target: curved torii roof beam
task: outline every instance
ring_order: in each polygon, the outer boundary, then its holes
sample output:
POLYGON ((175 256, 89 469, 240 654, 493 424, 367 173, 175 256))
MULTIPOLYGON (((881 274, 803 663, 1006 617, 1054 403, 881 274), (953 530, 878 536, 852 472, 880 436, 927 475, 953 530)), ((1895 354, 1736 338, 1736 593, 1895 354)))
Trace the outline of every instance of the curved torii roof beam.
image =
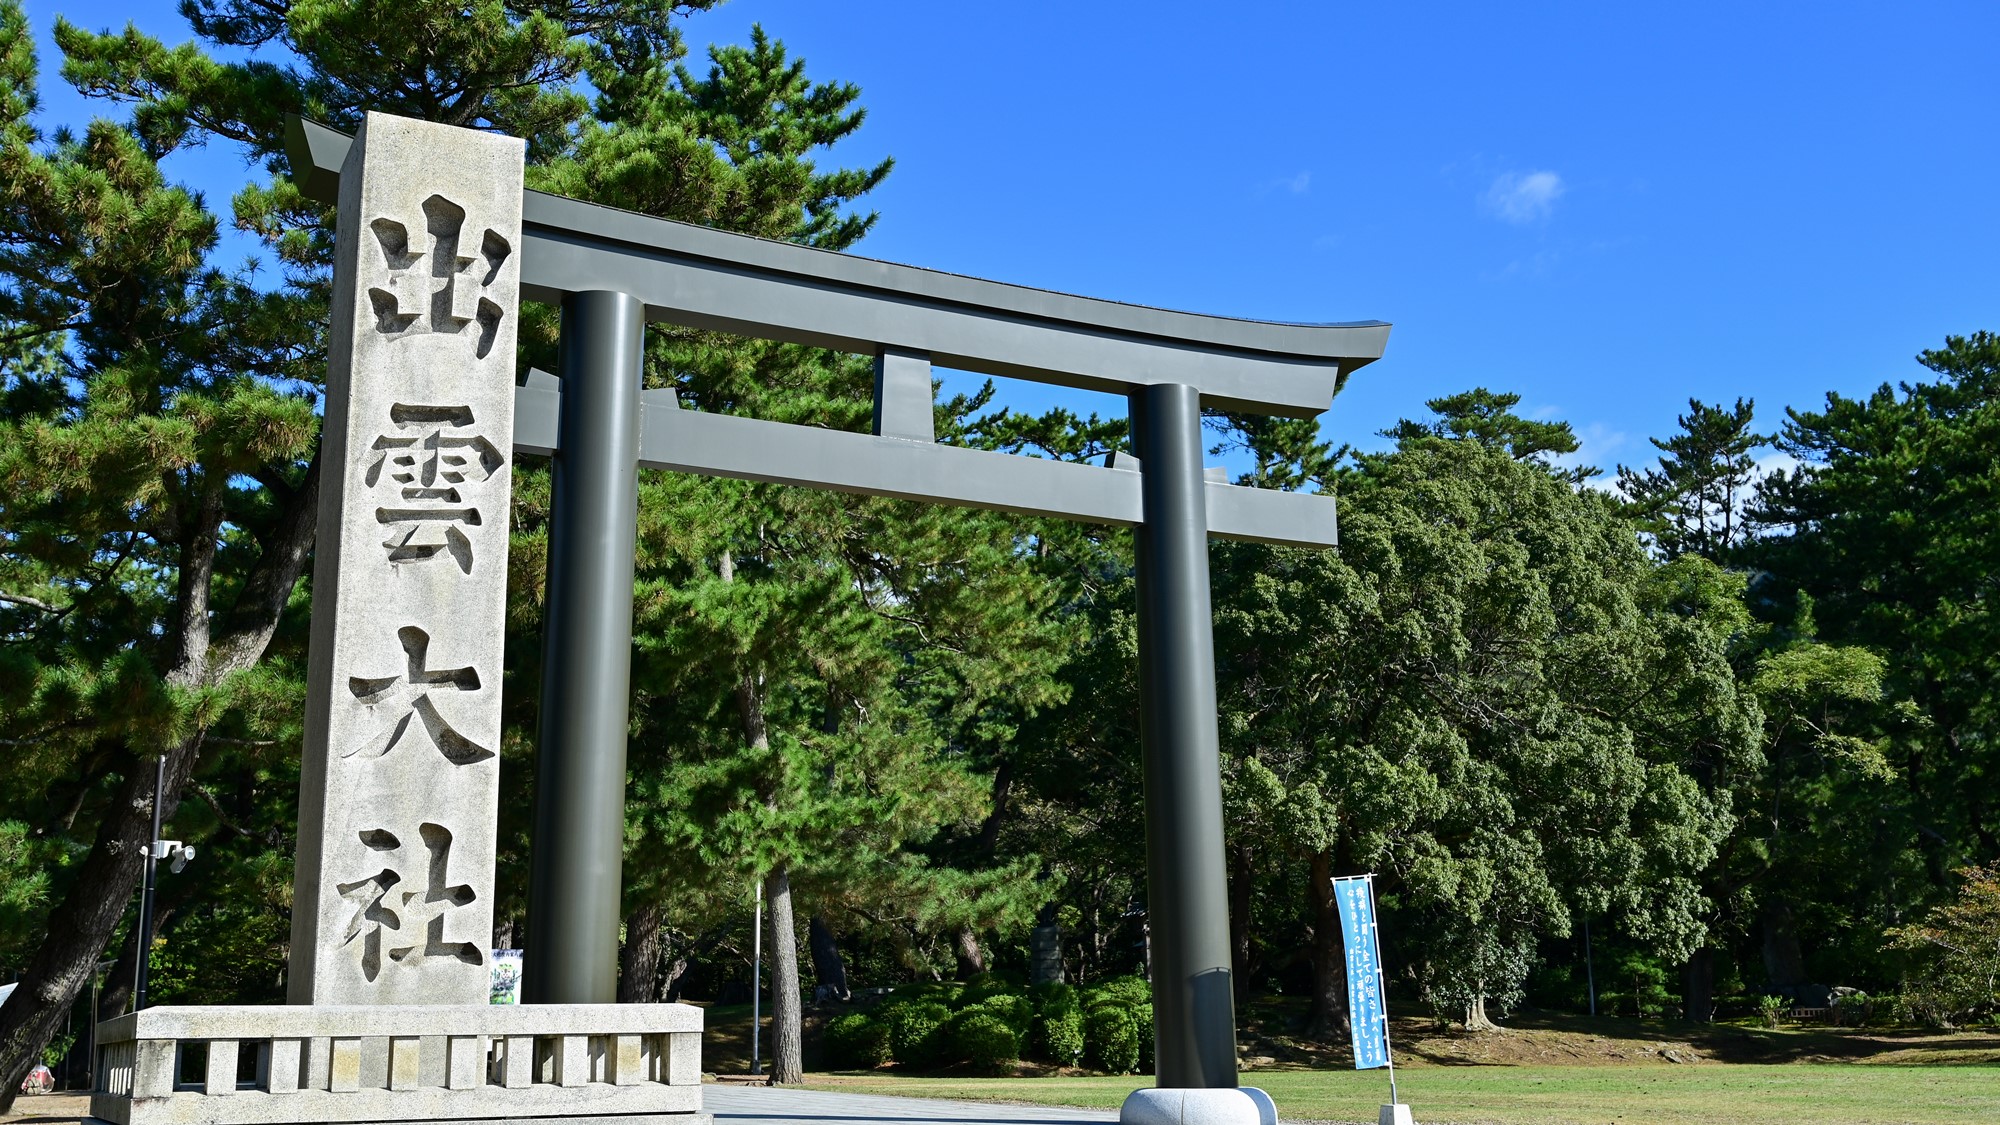
MULTIPOLYGON (((874 436, 678 410, 670 391, 645 394, 639 464, 645 466, 1133 526, 1142 521, 1137 465, 1123 456, 1115 469, 935 445, 930 434, 929 364, 1113 393, 1155 383, 1194 386, 1206 406, 1248 413, 1308 417, 1322 413, 1349 373, 1381 356, 1390 327, 1387 323, 1291 324, 1202 315, 1063 294, 745 236, 527 190, 523 202, 522 295, 552 304, 577 291, 614 290, 638 298, 650 320, 877 356, 878 380, 874 436)), ((1308 546, 1337 543, 1336 509, 1327 497, 1239 487, 1214 478, 1206 484, 1208 531, 1217 536, 1308 546)), ((352 138, 316 123, 292 118, 287 146, 295 175, 309 196, 332 202, 352 138)), ((557 442, 560 381, 537 371, 517 393, 516 447, 549 454, 557 442)))

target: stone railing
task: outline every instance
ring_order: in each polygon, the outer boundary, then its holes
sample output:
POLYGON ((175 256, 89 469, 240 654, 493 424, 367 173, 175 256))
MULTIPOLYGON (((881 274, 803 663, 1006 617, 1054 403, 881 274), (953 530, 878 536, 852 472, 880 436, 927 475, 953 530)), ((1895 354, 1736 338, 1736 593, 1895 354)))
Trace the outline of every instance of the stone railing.
POLYGON ((156 1007, 100 1023, 91 1114, 114 1125, 259 1125, 276 1122, 318 1122, 671 1117, 672 1122, 701 1123, 700 1051, 703 1011, 689 1005, 156 1007))

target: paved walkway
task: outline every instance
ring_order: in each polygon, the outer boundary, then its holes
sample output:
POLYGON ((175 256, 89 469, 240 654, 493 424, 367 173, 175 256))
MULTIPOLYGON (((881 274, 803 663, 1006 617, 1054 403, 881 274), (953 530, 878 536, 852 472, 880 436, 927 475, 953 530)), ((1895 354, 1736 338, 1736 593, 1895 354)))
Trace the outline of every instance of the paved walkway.
MULTIPOLYGON (((1118 1120, 1115 1111, 1022 1106, 882 1096, 830 1091, 709 1084, 703 1087, 704 1109, 713 1115, 717 1125, 845 1125, 849 1123, 884 1122, 900 1125, 1085 1125, 1118 1120)), ((0 1125, 75 1125, 89 1112, 87 1095, 53 1095, 18 1098, 13 1113, 0 1118, 0 1125)))
POLYGON ((1116 1111, 1005 1105, 765 1087, 744 1087, 713 1084, 704 1087, 704 1110, 713 1114, 717 1125, 842 1125, 849 1122, 888 1122, 900 1125, 1068 1125, 1117 1121, 1116 1111))

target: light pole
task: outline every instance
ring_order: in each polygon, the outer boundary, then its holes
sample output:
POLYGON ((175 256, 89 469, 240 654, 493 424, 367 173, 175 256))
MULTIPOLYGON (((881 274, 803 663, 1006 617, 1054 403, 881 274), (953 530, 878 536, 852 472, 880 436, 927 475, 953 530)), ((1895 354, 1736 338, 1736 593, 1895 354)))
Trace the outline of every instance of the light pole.
POLYGON ((145 863, 137 933, 135 939, 135 974, 133 996, 133 1012, 146 1007, 152 929, 154 920, 158 861, 172 858, 170 870, 178 874, 193 857, 196 850, 179 842, 161 839, 163 794, 166 764, 163 754, 156 761, 156 782, 152 805, 151 835, 144 849, 145 863))
POLYGON ((751 1075, 761 1075, 761 1006, 761 952, 763 893, 762 879, 757 879, 755 897, 756 902, 753 929, 752 1023, 752 1056, 750 1070, 751 1075))

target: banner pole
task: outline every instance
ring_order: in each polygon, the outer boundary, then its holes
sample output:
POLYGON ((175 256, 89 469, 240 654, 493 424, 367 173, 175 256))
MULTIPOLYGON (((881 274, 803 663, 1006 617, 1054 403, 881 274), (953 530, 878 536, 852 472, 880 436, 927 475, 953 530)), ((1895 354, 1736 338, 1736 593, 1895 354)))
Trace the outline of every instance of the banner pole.
POLYGON ((1381 1002, 1382 1033, 1392 1096, 1392 1104, 1400 1104, 1394 1067, 1386 993, 1386 973, 1382 958, 1379 934, 1379 904, 1376 899, 1372 872, 1366 876, 1370 896, 1372 937, 1375 945, 1375 959, 1378 977, 1378 986, 1381 1002))

